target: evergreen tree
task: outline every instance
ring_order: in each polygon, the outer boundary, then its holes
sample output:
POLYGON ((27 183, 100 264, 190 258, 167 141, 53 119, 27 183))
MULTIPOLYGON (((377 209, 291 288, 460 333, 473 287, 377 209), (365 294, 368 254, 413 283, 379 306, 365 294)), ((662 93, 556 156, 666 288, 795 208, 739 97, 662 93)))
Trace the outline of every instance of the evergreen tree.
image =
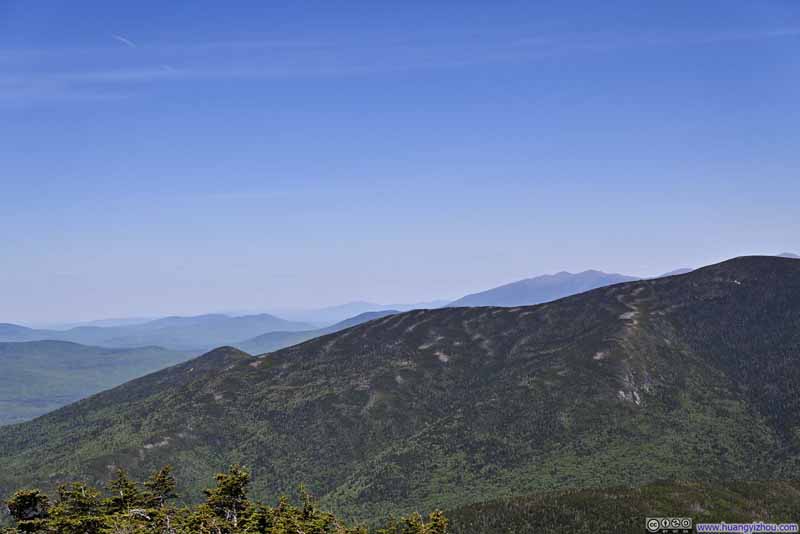
POLYGON ((58 486, 58 502, 51 508, 48 524, 49 530, 61 534, 101 534, 104 523, 104 515, 101 507, 100 492, 80 482, 69 483, 58 486))
MULTIPOLYGON (((308 492, 301 488, 302 505, 297 507, 282 497, 275 507, 248 501, 249 473, 241 467, 234 465, 225 473, 216 475, 216 487, 205 490, 206 502, 195 507, 174 507, 167 502, 175 496, 175 481, 168 466, 153 474, 144 484, 145 491, 122 470, 117 470, 114 477, 107 485, 108 495, 103 499, 99 491, 82 483, 59 485, 57 502, 51 506, 48 497, 38 490, 20 490, 5 504, 17 527, 5 534, 369 534, 364 527, 350 528, 341 523, 333 514, 322 511, 308 492)), ((447 520, 437 511, 424 520, 417 514, 404 519, 390 528, 380 530, 377 534, 446 534, 447 520)))
POLYGON ((20 490, 16 492, 7 503, 8 511, 10 515, 18 524, 18 530, 22 533, 33 533, 42 532, 47 518, 49 514, 50 503, 48 497, 38 490, 35 489, 31 490, 20 490))
POLYGON ((138 486, 127 474, 123 469, 117 469, 115 476, 108 485, 111 495, 104 503, 106 509, 110 514, 127 512, 132 508, 144 506, 142 495, 138 486))
POLYGON ((144 484, 147 491, 145 497, 149 507, 160 508, 165 506, 168 501, 177 497, 176 490, 176 481, 173 475, 171 466, 167 465, 152 475, 144 484))
POLYGON ((232 465, 227 473, 218 473, 215 478, 218 485, 214 488, 205 490, 207 499, 206 504, 217 517, 223 518, 232 524, 235 529, 238 525, 241 515, 248 506, 247 493, 249 488, 250 474, 240 466, 232 465))

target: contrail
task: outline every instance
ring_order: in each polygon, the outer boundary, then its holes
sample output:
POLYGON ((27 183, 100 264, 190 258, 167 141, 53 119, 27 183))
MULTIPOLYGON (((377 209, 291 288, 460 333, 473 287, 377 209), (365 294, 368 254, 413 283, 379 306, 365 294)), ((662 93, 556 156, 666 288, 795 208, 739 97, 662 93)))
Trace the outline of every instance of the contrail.
POLYGON ((132 48, 136 48, 137 46, 135 43, 128 39, 123 36, 115 34, 111 34, 113 38, 132 48))

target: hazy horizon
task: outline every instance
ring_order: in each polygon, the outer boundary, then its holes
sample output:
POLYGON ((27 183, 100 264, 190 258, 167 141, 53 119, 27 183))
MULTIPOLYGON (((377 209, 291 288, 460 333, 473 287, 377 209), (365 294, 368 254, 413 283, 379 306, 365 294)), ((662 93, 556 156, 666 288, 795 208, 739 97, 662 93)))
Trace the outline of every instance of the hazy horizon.
POLYGON ((629 0, 607 5, 515 2, 408 5, 396 10, 361 1, 345 6, 199 2, 169 11, 153 0, 133 4, 30 2, 14 0, 0 6, 0 103, 3 169, 0 178, 0 323, 76 322, 114 317, 189 315, 224 310, 309 309, 360 300, 409 303, 452 298, 540 274, 591 269, 647 277, 687 266, 696 267, 743 255, 800 251, 799 153, 800 5, 792 1, 674 2, 646 5, 629 0))
MULTIPOLYGON (((320 325, 338 322, 338 320, 323 321, 304 318, 310 312, 332 309, 356 304, 373 305, 377 307, 389 308, 393 306, 403 307, 416 304, 421 306, 430 304, 445 305, 469 294, 483 291, 525 279, 565 272, 569 274, 577 274, 587 270, 595 270, 610 274, 618 274, 638 277, 643 279, 656 277, 686 268, 694 269, 710 265, 740 256, 761 255, 771 256, 781 254, 798 255, 792 252, 785 251, 780 253, 772 253, 760 252, 738 255, 698 265, 678 267, 653 274, 634 274, 627 272, 614 272, 591 268, 571 271, 567 269, 545 273, 538 273, 498 282, 485 287, 470 289, 456 296, 441 298, 433 298, 417 301, 399 302, 378 302, 368 299, 354 299, 318 305, 302 306, 294 305, 256 308, 198 309, 182 313, 146 313, 112 316, 99 316, 73 319, 72 316, 58 319, 8 320, 0 320, 0 323, 13 323, 31 327, 63 329, 94 322, 119 321, 123 322, 134 320, 138 322, 144 322, 170 316, 193 316, 209 314, 218 314, 232 316, 241 316, 263 314, 271 314, 292 320, 308 320, 320 325)), ((350 316, 345 314, 342 319, 350 316)))

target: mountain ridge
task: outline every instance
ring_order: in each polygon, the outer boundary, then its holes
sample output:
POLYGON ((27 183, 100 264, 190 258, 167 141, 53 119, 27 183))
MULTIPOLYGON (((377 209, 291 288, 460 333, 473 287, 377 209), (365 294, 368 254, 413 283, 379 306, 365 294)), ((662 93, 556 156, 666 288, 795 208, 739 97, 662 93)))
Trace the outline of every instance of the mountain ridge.
POLYGON ((508 307, 540 304, 575 294, 618 283, 634 281, 639 278, 615 273, 606 273, 595 270, 588 270, 578 273, 572 273, 565 271, 528 278, 513 282, 475 293, 469 294, 450 303, 448 307, 481 306, 504 306, 508 307))
POLYGON ((301 481, 329 507, 353 517, 367 519, 414 509, 451 508, 486 499, 557 489, 636 485, 659 479, 797 478, 800 474, 800 399, 795 390, 800 380, 800 264, 790 259, 745 256, 678 276, 616 284, 532 307, 419 310, 384 317, 254 359, 241 355, 196 375, 191 362, 133 381, 29 422, 0 429, 0 494, 28 483, 53 484, 77 473, 91 480, 104 480, 110 466, 123 466, 138 474, 169 462, 190 488, 203 487, 213 472, 236 460, 254 469, 254 494, 267 497, 289 492, 301 481))
POLYGON ((68 341, 81 344, 114 348, 124 348, 148 346, 159 346, 173 350, 203 352, 217 346, 234 343, 267 332, 278 330, 293 331, 311 329, 311 324, 290 321, 268 314, 260 314, 240 316, 230 316, 222 314, 207 314, 195 316, 171 316, 125 326, 95 326, 85 325, 63 330, 34 329, 10 323, 0 324, 0 341, 12 342, 52 340, 68 341))
POLYGON ((318 337, 343 330, 372 320, 401 312, 395 310, 364 312, 358 315, 344 320, 330 326, 314 330, 290 332, 280 331, 267 333, 233 345, 251 354, 263 354, 291 346, 318 337))

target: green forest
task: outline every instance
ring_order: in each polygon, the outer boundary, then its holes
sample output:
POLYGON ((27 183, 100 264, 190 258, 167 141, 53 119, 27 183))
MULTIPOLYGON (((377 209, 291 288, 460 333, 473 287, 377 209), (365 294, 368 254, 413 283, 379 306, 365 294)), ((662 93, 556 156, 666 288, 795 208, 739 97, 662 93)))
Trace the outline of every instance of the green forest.
POLYGON ((162 468, 142 483, 135 482, 122 468, 117 470, 114 477, 103 490, 78 482, 59 485, 54 499, 37 489, 17 490, 6 503, 7 511, 15 524, 3 534, 256 534, 444 534, 448 532, 447 521, 441 512, 433 512, 425 518, 416 513, 400 518, 388 518, 382 527, 371 530, 364 526, 348 526, 334 515, 320 509, 310 494, 300 487, 301 503, 294 504, 284 497, 273 506, 252 500, 248 496, 251 474, 245 469, 234 464, 228 471, 215 476, 216 486, 204 490, 204 501, 194 506, 177 505, 176 480, 169 466, 162 468))

